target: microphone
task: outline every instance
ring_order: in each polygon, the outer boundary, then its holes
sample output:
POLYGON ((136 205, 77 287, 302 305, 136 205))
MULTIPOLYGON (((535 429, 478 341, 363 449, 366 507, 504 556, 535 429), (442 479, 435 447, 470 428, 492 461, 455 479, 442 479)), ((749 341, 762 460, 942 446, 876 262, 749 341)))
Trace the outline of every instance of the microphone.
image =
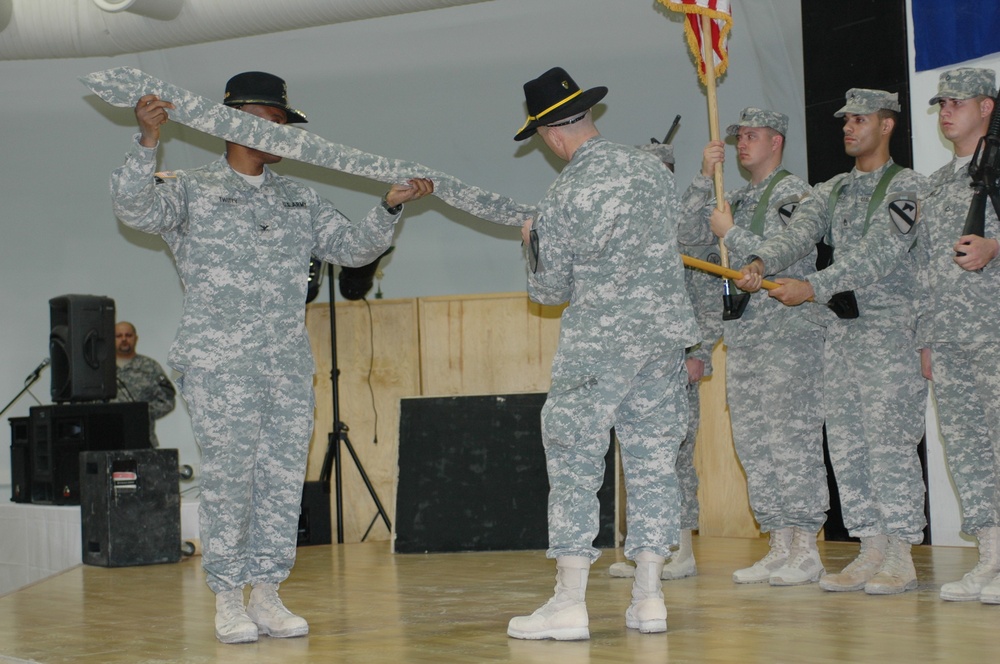
POLYGON ((42 361, 29 375, 25 380, 26 384, 34 381, 38 379, 41 371, 50 364, 50 358, 46 356, 42 361))

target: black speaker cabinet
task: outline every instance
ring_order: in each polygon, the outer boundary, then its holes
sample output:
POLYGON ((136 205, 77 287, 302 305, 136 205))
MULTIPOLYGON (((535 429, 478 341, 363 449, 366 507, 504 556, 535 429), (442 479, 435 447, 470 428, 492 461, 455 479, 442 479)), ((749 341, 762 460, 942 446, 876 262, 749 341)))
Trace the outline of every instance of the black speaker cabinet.
POLYGON ((11 472, 12 502, 27 503, 31 501, 30 485, 32 476, 31 467, 30 440, 30 417, 14 417, 9 419, 11 430, 11 472))
POLYGON ((176 449, 148 449, 144 450, 93 451, 81 453, 79 463, 81 503, 82 559, 85 564, 108 567, 119 567, 178 562, 181 556, 180 505, 178 453, 176 449))
MULTIPOLYGON (((397 553, 543 549, 548 547, 547 507, 549 487, 545 455, 541 440, 540 413, 547 395, 542 392, 506 395, 408 398, 400 400, 399 459, 394 549, 397 553)), ((604 482, 597 494, 600 505, 599 530, 593 544, 599 548, 614 547, 615 485, 615 452, 609 433, 604 482)))
POLYGON ((317 481, 308 481, 304 483, 299 522, 297 541, 297 546, 332 544, 331 519, 331 494, 324 489, 323 482, 317 481))
POLYGON ((50 329, 49 346, 51 365, 51 397, 55 403, 113 399, 116 393, 115 339, 114 335, 115 315, 114 300, 102 296, 80 295, 64 295, 50 300, 50 329))
POLYGON ((145 402, 98 404, 72 404, 30 407, 30 425, 31 503, 69 505, 80 504, 79 454, 87 451, 145 449, 150 448, 148 406, 145 402))

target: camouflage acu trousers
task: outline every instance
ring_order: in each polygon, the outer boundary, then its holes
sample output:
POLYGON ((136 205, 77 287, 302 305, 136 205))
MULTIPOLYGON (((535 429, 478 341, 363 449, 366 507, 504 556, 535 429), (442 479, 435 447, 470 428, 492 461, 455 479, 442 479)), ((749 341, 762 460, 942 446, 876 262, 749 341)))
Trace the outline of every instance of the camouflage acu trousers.
POLYGON ((933 389, 944 449, 950 472, 959 494, 963 514, 962 531, 973 536, 983 528, 1000 526, 1000 345, 993 343, 957 344, 932 344, 933 389))
POLYGON ((675 471, 680 493, 680 506, 679 529, 684 530, 695 530, 699 528, 698 478, 694 464, 695 444, 700 421, 700 381, 687 386, 687 393, 689 405, 689 419, 687 433, 679 448, 675 465, 675 471))
POLYGON ((216 593, 250 584, 277 584, 286 579, 295 560, 301 497, 313 420, 312 376, 256 376, 225 374, 189 369, 179 382, 189 408, 195 439, 202 451, 199 520, 203 552, 202 563, 209 587, 216 593))
POLYGON ((793 526, 817 533, 826 519, 829 496, 822 440, 823 414, 823 336, 817 333, 779 342, 727 348, 726 363, 727 395, 735 449, 746 474, 750 504, 762 533, 793 526))
POLYGON ((919 358, 912 335, 901 330, 873 332, 869 330, 827 341, 824 352, 827 403, 826 418, 828 447, 837 482, 845 526, 853 537, 866 537, 881 534, 899 537, 915 545, 923 540, 925 491, 917 447, 923 437, 927 387, 920 373, 919 358))
POLYGON ((651 357, 636 359, 618 356, 596 363, 590 358, 557 354, 552 370, 552 386, 542 411, 541 423, 550 487, 548 511, 549 533, 548 557, 586 556, 596 561, 601 552, 592 545, 599 528, 599 503, 596 495, 604 476, 604 457, 609 447, 609 430, 614 426, 619 443, 627 494, 627 530, 624 555, 631 560, 643 548, 669 558, 671 545, 679 542, 679 500, 677 479, 674 469, 679 446, 686 434, 688 421, 687 382, 683 348, 651 357))

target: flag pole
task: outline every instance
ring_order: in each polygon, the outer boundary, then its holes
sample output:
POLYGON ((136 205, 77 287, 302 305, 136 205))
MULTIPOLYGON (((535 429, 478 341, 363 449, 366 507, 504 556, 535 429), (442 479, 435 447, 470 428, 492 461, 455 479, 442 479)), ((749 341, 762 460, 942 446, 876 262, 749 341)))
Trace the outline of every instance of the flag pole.
MULTIPOLYGON (((700 259, 685 254, 681 254, 681 258, 684 265, 721 277, 733 279, 739 279, 743 276, 740 271, 725 267, 700 259)), ((768 280, 762 280, 761 287, 767 290, 772 290, 779 287, 781 284, 768 280)))
MULTIPOLYGON (((703 56, 705 66, 706 88, 708 105, 710 140, 715 141, 720 139, 720 133, 716 87, 715 64, 712 42, 711 19, 707 14, 700 14, 703 56)), ((717 207, 721 211, 724 207, 724 190, 722 164, 716 163, 714 173, 714 184, 717 207)), ((722 267, 730 268, 729 262, 728 251, 722 238, 719 238, 719 248, 722 267)))

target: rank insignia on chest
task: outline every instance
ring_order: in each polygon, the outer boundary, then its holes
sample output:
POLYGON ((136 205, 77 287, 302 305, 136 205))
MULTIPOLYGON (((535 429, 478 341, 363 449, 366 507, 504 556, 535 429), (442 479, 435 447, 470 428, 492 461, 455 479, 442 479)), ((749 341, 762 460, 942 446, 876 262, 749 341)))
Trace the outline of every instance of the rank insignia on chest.
POLYGON ((903 235, 909 234, 917 220, 918 216, 918 210, 915 195, 905 194, 888 203, 888 209, 890 217, 896 229, 903 235))

